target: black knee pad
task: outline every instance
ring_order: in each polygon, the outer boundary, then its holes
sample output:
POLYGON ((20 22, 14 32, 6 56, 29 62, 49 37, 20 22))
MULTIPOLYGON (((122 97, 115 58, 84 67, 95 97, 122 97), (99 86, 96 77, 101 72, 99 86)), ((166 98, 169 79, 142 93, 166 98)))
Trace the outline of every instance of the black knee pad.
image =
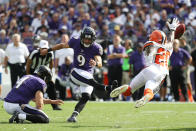
POLYGON ((88 101, 90 98, 90 94, 86 93, 82 93, 82 98, 80 98, 84 101, 88 101))

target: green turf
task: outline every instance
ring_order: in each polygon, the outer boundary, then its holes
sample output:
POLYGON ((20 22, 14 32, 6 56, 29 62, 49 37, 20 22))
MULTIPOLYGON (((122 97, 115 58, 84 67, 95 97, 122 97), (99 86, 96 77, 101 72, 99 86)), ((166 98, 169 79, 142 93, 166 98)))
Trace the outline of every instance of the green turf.
POLYGON ((147 130, 152 131, 150 130, 173 131, 175 130, 180 131, 182 130, 187 131, 196 131, 196 104, 186 103, 149 103, 143 107, 138 109, 134 109, 134 103, 126 102, 107 102, 109 103, 101 102, 89 102, 83 112, 79 115, 77 123, 67 123, 66 120, 72 112, 76 103, 77 102, 67 102, 62 106, 63 110, 61 111, 53 111, 50 105, 46 105, 44 108, 45 113, 49 116, 50 120, 50 124, 31 124, 27 122, 24 124, 8 124, 8 120, 11 116, 7 114, 4 110, 2 106, 4 102, 0 102, 0 131, 124 131, 141 130, 145 131, 147 130))

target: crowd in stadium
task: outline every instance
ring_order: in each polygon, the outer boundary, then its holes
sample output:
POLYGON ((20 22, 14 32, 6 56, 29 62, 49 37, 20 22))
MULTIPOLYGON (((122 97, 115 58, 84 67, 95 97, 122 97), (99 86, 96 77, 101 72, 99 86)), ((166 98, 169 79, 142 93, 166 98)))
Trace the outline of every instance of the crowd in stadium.
MULTIPOLYGON (((184 57, 176 55, 170 60, 170 73, 175 74, 167 77, 162 89, 160 91, 160 96, 155 97, 155 98, 166 101, 171 99, 167 96, 173 96, 173 100, 178 101, 194 101, 193 97, 196 90, 193 83, 196 81, 196 77, 191 82, 190 73, 190 65, 196 68, 196 55, 195 51, 196 37, 196 1, 186 0, 0 0, 0 48, 6 51, 8 45, 14 41, 13 39, 18 33, 21 37, 20 42, 24 43, 27 46, 29 53, 41 45, 36 42, 35 36, 39 36, 40 39, 48 41, 50 47, 54 46, 62 41, 73 37, 80 36, 83 27, 89 26, 96 30, 96 42, 100 44, 103 48, 103 53, 102 58, 104 67, 100 69, 95 68, 95 79, 100 82, 106 84, 112 84, 112 80, 118 80, 119 85, 125 84, 129 84, 131 78, 140 72, 145 66, 142 53, 143 45, 148 39, 148 36, 153 30, 158 29, 168 33, 168 28, 166 25, 168 18, 177 17, 181 23, 186 24, 186 31, 180 39, 175 41, 179 46, 185 50, 184 57), (117 43, 121 45, 122 50, 118 53, 123 55, 114 61, 110 60, 109 52, 111 53, 110 45, 117 43), (170 91, 166 93, 168 85, 170 90, 170 91)), ((54 63, 53 67, 58 75, 58 78, 55 83, 59 88, 62 84, 67 85, 66 80, 69 75, 61 69, 61 67, 66 68, 73 60, 73 50, 66 50, 61 52, 56 51, 54 55, 54 63)), ((132 98, 123 96, 119 99, 126 100, 136 100, 141 98, 143 94, 142 88, 137 92, 135 92, 132 98)), ((59 89, 59 97, 63 100, 68 99, 69 89, 65 95, 64 87, 59 89)), ((109 99, 107 94, 101 94, 95 90, 96 97, 100 98, 104 97, 105 101, 109 99)), ((77 100, 80 96, 76 87, 72 92, 72 97, 77 100)), ((26 53, 25 58, 27 58, 28 53, 26 53)), ((178 52, 178 46, 175 52, 178 52)), ((117 98, 112 99, 116 100, 117 98)))

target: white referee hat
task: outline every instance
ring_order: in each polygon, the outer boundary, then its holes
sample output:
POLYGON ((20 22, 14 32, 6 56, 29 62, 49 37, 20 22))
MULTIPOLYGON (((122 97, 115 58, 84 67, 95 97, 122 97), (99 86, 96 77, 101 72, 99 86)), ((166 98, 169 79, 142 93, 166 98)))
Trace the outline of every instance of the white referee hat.
POLYGON ((48 41, 44 40, 41 40, 39 46, 39 48, 47 48, 48 49, 49 48, 48 41))

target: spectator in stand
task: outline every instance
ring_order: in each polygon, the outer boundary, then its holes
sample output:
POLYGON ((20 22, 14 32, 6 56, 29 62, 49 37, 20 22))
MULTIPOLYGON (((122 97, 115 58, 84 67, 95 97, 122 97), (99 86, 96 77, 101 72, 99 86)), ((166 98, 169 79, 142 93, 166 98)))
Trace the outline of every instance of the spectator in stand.
MULTIPOLYGON (((43 12, 41 11, 37 11, 33 20, 31 24, 32 29, 33 27, 33 32, 35 33, 37 29, 37 28, 41 26, 41 21, 43 12)), ((46 22, 45 24, 47 24, 46 22)))
POLYGON ((109 32, 109 28, 107 24, 103 24, 105 25, 102 25, 101 31, 98 37, 98 39, 103 40, 107 40, 111 39, 111 35, 112 37, 110 30, 109 32))
POLYGON ((70 31, 72 30, 72 25, 69 21, 68 16, 63 16, 61 21, 59 29, 62 29, 62 27, 67 27, 67 30, 70 31))
POLYGON ((172 0, 160 0, 159 2, 161 3, 159 3, 161 8, 166 10, 167 11, 167 15, 168 13, 169 15, 173 13, 174 13, 174 9, 175 5, 174 7, 174 1, 172 0))
POLYGON ((90 20, 90 16, 89 13, 85 13, 82 19, 82 27, 89 26, 90 26, 91 22, 90 20))
POLYGON ((32 38, 34 35, 34 33, 33 33, 31 28, 28 24, 24 26, 24 31, 22 33, 22 38, 24 43, 28 45, 32 45, 33 43, 32 38))
POLYGON ((72 25, 76 23, 77 21, 77 17, 75 12, 75 8, 72 6, 71 5, 68 11, 68 15, 67 13, 70 24, 72 24, 72 25))
POLYGON ((10 67, 11 79, 12 89, 18 79, 18 77, 22 78, 21 77, 26 74, 25 71, 25 65, 26 59, 29 55, 29 52, 27 47, 24 43, 20 42, 21 40, 21 36, 18 34, 14 34, 12 37, 12 39, 13 43, 9 44, 8 45, 5 51, 5 57, 4 61, 5 71, 6 75, 8 72, 8 68, 7 70, 8 65, 10 67))
POLYGON ((20 5, 20 11, 21 9, 20 15, 17 20, 17 23, 20 28, 20 31, 23 31, 25 27, 25 25, 30 25, 31 24, 31 20, 30 13, 28 10, 28 9, 27 5, 20 5))
POLYGON ((116 23, 114 22, 115 16, 116 15, 112 14, 108 17, 110 18, 109 26, 108 24, 110 32, 113 32, 114 30, 114 26, 115 28, 116 23))
POLYGON ((7 46, 7 45, 10 41, 9 37, 6 36, 6 32, 3 28, 0 32, 0 47, 4 47, 3 48, 7 46))
POLYGON ((15 33, 14 31, 19 29, 17 28, 19 28, 17 24, 17 20, 16 19, 12 19, 10 23, 8 29, 9 27, 8 32, 8 36, 12 37, 11 36, 15 33))
POLYGON ((167 19, 167 11, 166 10, 162 10, 161 14, 161 18, 159 22, 160 28, 162 31, 163 27, 165 27, 167 19))
POLYGON ((59 13, 54 13, 52 16, 52 20, 50 21, 48 25, 49 25, 49 34, 52 35, 54 34, 54 32, 58 31, 58 30, 60 26, 60 24, 59 13))
POLYGON ((43 32, 47 32, 48 34, 49 31, 48 26, 45 24, 47 20, 44 18, 42 18, 41 21, 41 25, 38 27, 37 28, 35 34, 39 34, 38 35, 43 32))
POLYGON ((116 16, 114 20, 115 23, 121 26, 125 24, 126 20, 126 16, 125 15, 121 13, 121 9, 120 6, 116 6, 115 8, 115 12, 116 16))
POLYGON ((170 58, 170 68, 169 66, 170 71, 170 75, 171 85, 171 89, 174 96, 175 101, 180 101, 179 91, 179 87, 180 85, 181 93, 183 94, 185 101, 188 101, 187 94, 186 75, 185 70, 186 70, 188 65, 191 63, 192 59, 192 58, 189 53, 185 50, 181 48, 180 47, 180 43, 178 39, 175 39, 174 42, 174 50, 170 58))
POLYGON ((6 13, 4 12, 3 11, 0 15, 0 25, 1 29, 5 29, 9 26, 6 24, 6 13))
POLYGON ((70 38, 75 37, 76 37, 80 36, 82 29, 81 25, 81 21, 79 21, 74 25, 75 27, 70 37, 70 38))

